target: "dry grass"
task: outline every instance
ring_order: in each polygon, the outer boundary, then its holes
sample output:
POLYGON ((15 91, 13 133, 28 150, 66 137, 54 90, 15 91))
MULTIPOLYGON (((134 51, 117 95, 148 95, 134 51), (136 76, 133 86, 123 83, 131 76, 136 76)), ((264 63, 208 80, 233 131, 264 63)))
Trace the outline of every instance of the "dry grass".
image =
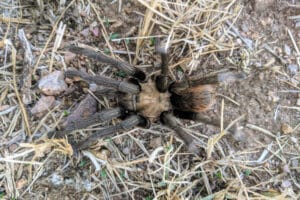
MULTIPOLYGON (((148 71, 154 74, 159 72, 147 61, 155 56, 151 38, 160 37, 170 53, 170 68, 174 79, 182 78, 181 72, 190 75, 199 75, 199 72, 207 72, 206 66, 210 62, 223 66, 233 62, 236 69, 245 71, 251 75, 248 68, 250 57, 259 57, 262 47, 255 43, 255 47, 250 46, 245 39, 236 29, 235 24, 243 11, 243 6, 239 0, 207 0, 170 2, 165 0, 139 0, 131 5, 138 5, 136 13, 143 16, 143 21, 135 25, 138 31, 133 34, 125 34, 118 38, 110 38, 110 28, 105 25, 105 17, 99 5, 89 0, 60 2, 59 6, 54 9, 53 5, 42 0, 14 2, 7 0, 0 3, 0 24, 0 139, 0 199, 27 199, 36 198, 63 199, 67 196, 72 199, 179 199, 300 199, 299 166, 291 164, 300 160, 299 138, 299 124, 293 127, 292 133, 286 134, 277 133, 254 124, 245 124, 248 129, 271 138, 270 143, 263 143, 253 138, 254 146, 236 147, 236 142, 227 137, 229 127, 223 127, 223 120, 227 119, 227 110, 233 105, 240 106, 240 102, 221 94, 222 101, 220 111, 221 115, 220 130, 214 129, 208 135, 200 122, 186 123, 186 130, 198 138, 204 156, 197 157, 186 152, 182 143, 173 136, 173 132, 156 123, 148 130, 137 128, 98 142, 97 146, 86 151, 77 159, 73 158, 71 148, 66 139, 56 140, 46 138, 47 133, 55 129, 64 117, 64 108, 61 102, 40 119, 29 116, 27 108, 31 106, 23 103, 19 80, 22 79, 25 46, 21 44, 17 34, 22 27, 34 53, 29 65, 33 79, 39 79, 39 71, 64 70, 67 65, 63 59, 65 53, 62 47, 72 39, 78 40, 78 33, 68 31, 65 19, 75 10, 86 13, 83 22, 88 25, 92 22, 99 24, 102 44, 108 49, 113 57, 122 57, 119 53, 125 53, 129 61, 148 71), (37 34, 42 35, 39 39, 27 31, 32 31, 32 27, 39 20, 31 16, 34 12, 45 14, 46 7, 52 15, 37 34), (239 57, 241 62, 237 63, 232 59, 236 51, 242 52, 239 57), (125 51, 116 49, 121 43, 125 44, 125 51), (131 50, 127 40, 136 45, 131 50), (130 54, 135 54, 133 61, 130 54), (31 6, 34 2, 39 6, 31 6), (281 186, 289 183, 289 187, 281 186)), ((80 137, 93 130, 101 129, 105 124, 78 131, 80 137)), ((30 94, 34 103, 40 95, 34 84, 30 94)), ((245 117, 236 115, 229 126, 233 126, 245 117)), ((289 35, 298 54, 297 42, 289 29, 289 35)), ((111 2, 122 9, 126 5, 122 0, 111 2)), ((283 70, 271 69, 280 75, 287 75, 283 70)), ((282 105, 281 109, 300 109, 296 107, 282 105)), ((101 103, 106 107, 110 107, 105 98, 101 103)), ((214 73, 221 68, 215 67, 214 73)), ((109 68, 103 68, 104 74, 109 68)))

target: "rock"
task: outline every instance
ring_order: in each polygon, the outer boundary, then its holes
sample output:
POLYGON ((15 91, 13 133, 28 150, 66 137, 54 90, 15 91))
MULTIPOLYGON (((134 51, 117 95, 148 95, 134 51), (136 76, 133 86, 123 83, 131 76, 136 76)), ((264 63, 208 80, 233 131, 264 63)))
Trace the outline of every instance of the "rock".
POLYGON ((288 134, 292 133, 293 129, 289 124, 283 123, 281 126, 281 130, 283 134, 288 134))
POLYGON ((291 172, 288 164, 285 164, 282 168, 283 172, 288 173, 290 173, 291 172))
POLYGON ((246 44, 249 49, 253 49, 253 40, 252 40, 248 38, 244 38, 243 42, 246 44))
POLYGON ((299 160, 295 159, 294 158, 291 162, 292 167, 296 169, 297 172, 300 172, 299 164, 299 160))
POLYGON ((94 27, 92 30, 92 32, 95 37, 99 37, 100 33, 100 31, 99 27, 94 27))
POLYGON ((241 27, 242 31, 246 33, 250 30, 249 29, 248 24, 247 26, 244 22, 241 27))
POLYGON ((296 104, 298 106, 300 106, 300 98, 298 98, 296 104))
POLYGON ((295 137, 290 137, 290 138, 293 143, 298 145, 298 139, 295 137))
POLYGON ((296 74, 293 78, 298 81, 300 81, 300 73, 296 74))
POLYGON ((79 33, 85 37, 87 37, 89 34, 89 28, 86 28, 79 33))
POLYGON ((285 54, 289 56, 290 54, 291 56, 291 48, 287 45, 285 43, 284 48, 284 50, 285 54))
POLYGON ((67 89, 67 86, 64 80, 64 76, 63 72, 59 71, 55 71, 41 78, 38 85, 39 88, 43 94, 51 96, 56 95, 58 95, 63 92, 67 89))
POLYGON ((284 180, 281 185, 282 188, 287 188, 292 186, 292 183, 288 180, 284 180))
POLYGON ((39 100, 31 110, 31 113, 36 116, 39 117, 41 117, 51 109, 52 109, 55 104, 55 98, 52 96, 42 96, 39 100))
POLYGON ((84 180, 82 184, 85 190, 89 192, 92 191, 95 186, 95 183, 92 182, 88 180, 84 180))
POLYGON ((295 74, 298 72, 298 66, 294 64, 290 64, 289 66, 288 64, 288 69, 290 73, 294 75, 295 74))
POLYGON ((16 182, 16 187, 17 189, 21 189, 25 187, 28 183, 29 182, 25 179, 21 179, 16 182))
POLYGON ((239 142, 246 142, 244 143, 248 142, 248 139, 249 135, 242 126, 238 126, 240 127, 236 127, 234 130, 233 135, 232 135, 235 140, 239 142))
POLYGON ((275 103, 276 101, 277 103, 280 99, 280 97, 276 95, 276 92, 269 91, 268 94, 268 100, 269 100, 275 103))
POLYGON ((50 182, 55 186, 61 186, 64 182, 64 180, 62 176, 56 173, 53 173, 50 177, 50 182))

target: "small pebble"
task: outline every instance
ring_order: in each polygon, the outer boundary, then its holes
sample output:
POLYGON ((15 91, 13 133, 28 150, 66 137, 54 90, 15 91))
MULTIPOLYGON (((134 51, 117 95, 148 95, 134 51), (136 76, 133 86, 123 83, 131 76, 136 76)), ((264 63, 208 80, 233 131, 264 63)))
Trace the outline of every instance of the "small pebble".
POLYGON ((285 123, 284 122, 281 126, 281 130, 283 134, 288 134, 292 133, 293 129, 289 124, 285 123))
POLYGON ((28 183, 28 180, 24 179, 21 179, 17 181, 16 184, 16 189, 21 189, 25 187, 28 183))
POLYGON ((291 138, 290 136, 291 141, 296 144, 298 144, 298 139, 297 138, 292 136, 291 138))
POLYGON ((290 173, 291 172, 288 164, 285 164, 283 167, 283 171, 286 173, 290 173))
POLYGON ((287 188, 292 186, 292 183, 288 180, 284 180, 281 185, 282 188, 287 188))
POLYGON ((125 155, 129 155, 130 153, 130 149, 127 147, 126 147, 122 149, 122 151, 125 155))
POLYGON ((276 92, 269 91, 268 94, 268 99, 273 102, 278 102, 280 99, 280 97, 276 95, 276 92))
POLYGON ((244 22, 241 27, 242 31, 244 32, 248 32, 249 30, 249 28, 244 22))
POLYGON ((254 65, 258 68, 262 68, 263 66, 261 62, 255 62, 254 65))
POLYGON ((264 73, 262 71, 261 74, 260 72, 258 76, 259 80, 263 81, 264 79, 264 73))
POLYGON ((82 184, 84 185, 82 186, 86 189, 85 190, 89 192, 92 191, 92 190, 94 187, 96 185, 88 180, 84 180, 82 184))
POLYGON ((236 129, 234 131, 233 137, 236 141, 241 142, 247 142, 248 136, 246 132, 244 131, 243 127, 239 126, 241 127, 236 127, 236 129))
POLYGON ((92 30, 92 32, 95 37, 99 37, 100 33, 99 27, 94 27, 92 30))
POLYGON ((89 34, 89 28, 87 28, 83 30, 79 33, 85 37, 87 37, 89 34))
POLYGON ((52 109, 55 104, 55 98, 52 96, 42 96, 39 100, 34 106, 31 110, 31 113, 36 116, 39 117, 41 117, 51 109, 52 109))
POLYGON ((58 186, 62 185, 64 183, 63 178, 62 176, 57 174, 58 173, 53 173, 50 178, 51 181, 53 185, 58 186))
POLYGON ((97 90, 98 86, 96 84, 92 83, 89 85, 89 90, 93 92, 95 92, 97 90))
POLYGON ((244 41, 248 48, 252 50, 253 48, 253 41, 252 40, 248 38, 244 38, 244 41))
POLYGON ((288 69, 291 74, 296 74, 298 71, 298 66, 294 64, 290 64, 289 66, 288 64, 288 69))
POLYGON ((297 73, 293 78, 298 81, 300 81, 300 73, 297 73))
POLYGON ((285 43, 284 48, 284 50, 285 54, 289 56, 290 54, 291 56, 291 48, 287 45, 285 43))
POLYGON ((292 168, 296 168, 297 171, 300 171, 299 164, 299 160, 297 159, 293 159, 291 162, 292 168))
POLYGON ((296 104, 298 106, 300 106, 300 98, 298 98, 296 104))
POLYGON ((67 89, 67 86, 64 80, 64 76, 63 72, 59 71, 55 71, 41 78, 38 85, 39 88, 43 94, 51 96, 54 95, 58 95, 63 92, 67 89))
POLYGON ((70 178, 66 178, 68 179, 65 179, 65 184, 69 186, 72 186, 73 188, 74 184, 74 180, 70 178))

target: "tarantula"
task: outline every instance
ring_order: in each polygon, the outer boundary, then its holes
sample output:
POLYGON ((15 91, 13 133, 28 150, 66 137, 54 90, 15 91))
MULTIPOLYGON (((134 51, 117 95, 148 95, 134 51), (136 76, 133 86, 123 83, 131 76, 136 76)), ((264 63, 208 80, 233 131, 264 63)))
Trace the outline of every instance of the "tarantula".
POLYGON ((115 125, 110 126, 98 131, 83 141, 73 144, 74 150, 78 151, 86 148, 95 142, 98 138, 107 136, 121 130, 127 130, 136 126, 149 127, 152 122, 160 121, 165 125, 174 130, 179 137, 187 146, 189 151, 197 154, 199 149, 196 145, 197 142, 193 136, 187 133, 176 118, 196 120, 217 126, 219 125, 219 121, 205 116, 203 112, 210 109, 215 103, 215 95, 216 85, 220 82, 224 82, 230 80, 238 80, 246 78, 244 74, 234 71, 229 71, 217 74, 212 76, 195 79, 185 79, 181 81, 172 81, 169 75, 168 62, 168 53, 162 48, 156 47, 156 51, 161 55, 161 73, 157 76, 151 77, 147 77, 146 73, 128 63, 114 59, 101 53, 88 49, 75 46, 68 47, 72 53, 83 55, 95 60, 115 67, 127 73, 131 77, 125 81, 121 81, 99 75, 95 76, 90 75, 84 72, 73 70, 67 70, 64 77, 71 78, 78 77, 83 80, 107 87, 101 90, 96 93, 98 94, 118 97, 119 107, 111 109, 104 110, 82 119, 68 123, 63 133, 70 132, 76 129, 81 129, 93 124, 110 120, 121 117, 124 120, 115 125))

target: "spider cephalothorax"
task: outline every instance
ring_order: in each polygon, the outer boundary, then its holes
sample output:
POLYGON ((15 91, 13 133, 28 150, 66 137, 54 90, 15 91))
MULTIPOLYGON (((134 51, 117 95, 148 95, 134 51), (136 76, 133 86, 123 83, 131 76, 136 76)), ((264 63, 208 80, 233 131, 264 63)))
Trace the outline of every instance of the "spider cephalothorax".
POLYGON ((176 116, 180 118, 198 120, 215 125, 218 123, 214 121, 202 114, 202 112, 210 109, 215 103, 215 91, 217 83, 232 80, 237 80, 245 78, 243 73, 228 71, 208 77, 193 79, 186 78, 181 81, 172 81, 169 75, 168 62, 168 56, 166 52, 162 51, 157 48, 162 60, 161 69, 161 74, 154 77, 147 77, 144 72, 129 64, 109 57, 96 51, 73 46, 68 49, 74 53, 83 55, 118 68, 126 72, 131 78, 125 81, 119 81, 103 76, 93 76, 86 73, 74 70, 69 70, 65 72, 65 76, 69 78, 78 77, 88 82, 92 82, 98 85, 102 85, 110 89, 102 89, 96 92, 101 95, 111 95, 117 97, 119 101, 119 107, 112 109, 104 110, 81 119, 67 121, 64 133, 77 129, 84 128, 94 123, 106 121, 120 117, 126 118, 118 124, 103 129, 95 133, 84 141, 73 145, 78 150, 86 148, 98 138, 108 135, 120 130, 128 129, 135 126, 142 126, 147 127, 150 123, 160 121, 174 130, 187 146, 190 151, 194 153, 198 151, 194 144, 194 138, 190 135, 182 128, 180 122, 174 117, 176 116))

